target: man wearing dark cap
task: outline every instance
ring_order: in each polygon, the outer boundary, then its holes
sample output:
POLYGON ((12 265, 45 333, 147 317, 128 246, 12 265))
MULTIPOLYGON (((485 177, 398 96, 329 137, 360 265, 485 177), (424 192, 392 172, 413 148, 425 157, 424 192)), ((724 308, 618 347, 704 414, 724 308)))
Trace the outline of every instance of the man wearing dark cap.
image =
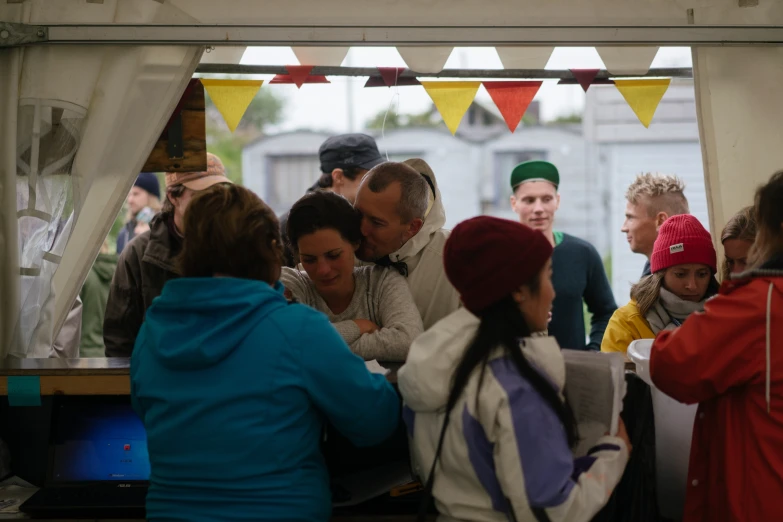
POLYGON ((557 168, 552 163, 536 160, 519 164, 513 169, 510 180, 513 193, 510 199, 512 208, 519 217, 520 222, 543 232, 554 248, 552 259, 552 279, 556 294, 553 304, 552 319, 549 325, 549 334, 556 338, 561 348, 599 350, 607 324, 617 307, 600 256, 594 247, 584 240, 553 230, 554 219, 560 203, 559 187, 560 179, 557 168), (586 342, 583 301, 586 305, 592 316, 589 340, 586 342))
POLYGON ((110 287, 104 319, 104 335, 105 353, 107 357, 130 357, 138 332, 144 319, 146 310, 161 292, 164 285, 168 280, 180 277, 174 261, 181 249, 184 213, 193 195, 220 183, 232 183, 226 176, 223 162, 216 156, 207 152, 207 170, 202 172, 166 173, 166 195, 161 212, 152 219, 149 230, 137 236, 122 252, 110 287))
MULTIPOLYGON (((375 141, 371 136, 359 133, 345 134, 330 137, 319 148, 320 167, 322 172, 321 176, 314 185, 309 188, 308 192, 319 190, 326 190, 334 192, 344 197, 353 204, 359 187, 367 172, 375 166, 386 161, 382 158, 375 141)), ((284 245, 285 265, 291 267, 295 267, 297 263, 293 250, 289 244, 286 232, 288 214, 287 212, 280 217, 281 234, 284 245)))

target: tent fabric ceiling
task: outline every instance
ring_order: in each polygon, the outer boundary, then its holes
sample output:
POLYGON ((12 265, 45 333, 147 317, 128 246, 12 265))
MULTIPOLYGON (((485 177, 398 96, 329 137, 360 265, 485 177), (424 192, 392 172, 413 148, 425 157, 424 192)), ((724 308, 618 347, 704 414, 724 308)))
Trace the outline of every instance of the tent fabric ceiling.
POLYGON ((739 7, 739 0, 552 0, 545 2, 538 0, 428 0, 379 0, 362 4, 362 9, 357 9, 354 0, 266 0, 263 10, 255 0, 171 0, 179 9, 204 23, 222 23, 239 24, 260 23, 270 25, 317 25, 351 26, 372 25, 424 27, 451 26, 484 26, 488 28, 508 26, 613 26, 685 25, 689 23, 688 9, 693 9, 693 24, 778 24, 783 22, 783 7, 779 1, 761 1, 757 7, 739 7))

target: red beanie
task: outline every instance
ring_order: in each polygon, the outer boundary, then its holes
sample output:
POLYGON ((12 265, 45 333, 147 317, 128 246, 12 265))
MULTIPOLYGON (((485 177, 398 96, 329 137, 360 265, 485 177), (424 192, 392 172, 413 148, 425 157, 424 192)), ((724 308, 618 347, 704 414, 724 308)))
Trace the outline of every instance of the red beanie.
POLYGON ((446 275, 461 296, 462 301, 469 311, 476 313, 508 295, 536 277, 552 254, 553 248, 543 234, 515 221, 486 216, 479 216, 459 223, 452 231, 445 244, 443 256, 446 275))
POLYGON ((652 274, 680 264, 703 264, 709 266, 716 273, 717 258, 711 236, 698 219, 691 215, 675 215, 666 220, 660 227, 651 259, 651 268, 652 274))

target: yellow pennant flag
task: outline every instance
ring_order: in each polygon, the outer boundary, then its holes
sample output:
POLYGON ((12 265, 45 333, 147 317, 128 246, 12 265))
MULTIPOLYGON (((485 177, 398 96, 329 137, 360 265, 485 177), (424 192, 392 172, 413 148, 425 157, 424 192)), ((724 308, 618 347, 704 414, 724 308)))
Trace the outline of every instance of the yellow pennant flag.
POLYGON ((263 80, 235 80, 213 79, 201 79, 202 84, 208 93, 214 104, 223 117, 231 132, 235 131, 249 105, 263 83, 263 80))
POLYGON ((652 119, 662 98, 670 85, 671 79, 631 80, 620 80, 618 79, 614 81, 616 87, 631 108, 645 127, 649 127, 652 119))
POLYGON ((432 100, 450 131, 454 135, 464 115, 472 103, 481 82, 467 82, 463 81, 445 82, 432 82, 422 81, 421 83, 432 100))

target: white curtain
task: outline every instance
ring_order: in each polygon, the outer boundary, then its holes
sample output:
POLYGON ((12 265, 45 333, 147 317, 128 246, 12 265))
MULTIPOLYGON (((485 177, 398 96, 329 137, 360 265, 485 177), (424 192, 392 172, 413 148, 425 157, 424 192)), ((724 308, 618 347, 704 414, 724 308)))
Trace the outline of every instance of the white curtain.
POLYGON ((727 220, 743 207, 753 204, 754 191, 777 170, 783 169, 783 149, 780 145, 780 137, 783 130, 783 105, 780 101, 780 87, 783 83, 783 47, 720 47, 716 48, 693 48, 693 58, 697 103, 705 178, 710 212, 710 224, 717 250, 722 251, 719 235, 727 220))
MULTIPOLYGON (((0 188, 3 205, 0 215, 0 318, 1 334, 0 356, 7 354, 17 357, 52 357, 52 344, 127 193, 186 86, 203 52, 203 47, 99 46, 46 46, 0 51, 0 123, 3 127, 0 148, 0 188)), ((83 0, 29 0, 21 4, 2 4, 0 19, 31 23, 163 23, 175 21, 195 22, 166 3, 153 0, 129 0, 88 3, 83 0)))

